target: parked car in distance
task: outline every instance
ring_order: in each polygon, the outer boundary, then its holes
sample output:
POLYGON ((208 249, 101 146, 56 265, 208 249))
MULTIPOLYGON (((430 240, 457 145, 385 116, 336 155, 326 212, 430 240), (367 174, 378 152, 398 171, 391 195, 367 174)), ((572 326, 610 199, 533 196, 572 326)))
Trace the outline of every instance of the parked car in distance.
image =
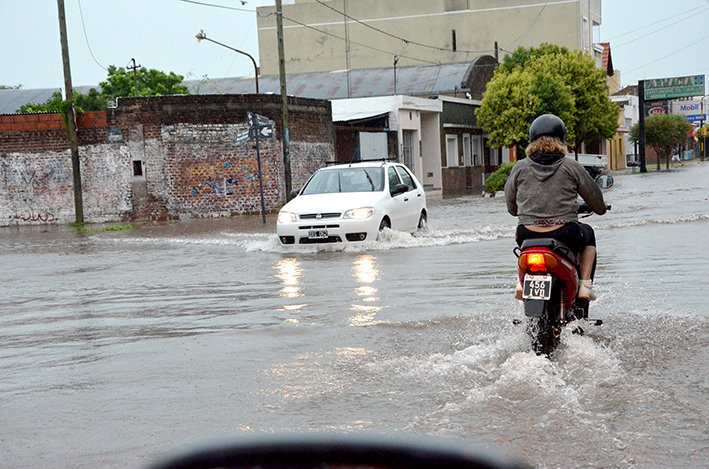
POLYGON ((283 245, 329 243, 347 243, 376 240, 379 232, 385 228, 411 232, 426 226, 427 218, 426 198, 423 187, 408 168, 402 164, 389 161, 373 161, 329 166, 315 172, 296 196, 280 210, 277 223, 277 235, 283 245))

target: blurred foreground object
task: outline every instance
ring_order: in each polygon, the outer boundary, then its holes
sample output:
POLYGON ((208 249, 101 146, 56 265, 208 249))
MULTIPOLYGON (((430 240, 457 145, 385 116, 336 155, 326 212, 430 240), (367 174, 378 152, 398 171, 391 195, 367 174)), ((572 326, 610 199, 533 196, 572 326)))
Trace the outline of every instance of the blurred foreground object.
POLYGON ((149 469, 204 469, 217 468, 304 469, 315 468, 402 469, 444 468, 449 469, 531 469, 531 465, 461 443, 423 438, 405 439, 374 435, 366 436, 316 435, 265 436, 211 443, 165 459, 149 467, 149 469))

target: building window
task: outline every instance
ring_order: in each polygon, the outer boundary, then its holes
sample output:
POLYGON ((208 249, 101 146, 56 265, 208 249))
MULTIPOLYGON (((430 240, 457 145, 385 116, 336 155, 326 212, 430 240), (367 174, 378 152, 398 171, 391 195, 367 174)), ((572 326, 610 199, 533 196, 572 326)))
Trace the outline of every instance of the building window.
POLYGON ((472 140, 472 148, 473 162, 474 166, 483 166, 483 159, 482 140, 480 136, 474 136, 472 140))
POLYGON ((415 131, 411 130, 403 130, 403 142, 402 163, 410 169, 415 172, 414 151, 414 143, 415 131))
POLYGON ((472 166, 471 142, 470 134, 463 134, 463 150, 464 166, 472 166))
POLYGON ((133 161, 133 175, 136 176, 143 176, 143 170, 142 161, 133 161))
POLYGON ((459 167, 458 144, 458 140, 457 135, 446 135, 446 149, 447 167, 459 167))
POLYGON ((499 165, 499 157, 501 150, 499 149, 495 149, 491 148, 490 151, 490 159, 489 164, 493 166, 495 166, 499 165))

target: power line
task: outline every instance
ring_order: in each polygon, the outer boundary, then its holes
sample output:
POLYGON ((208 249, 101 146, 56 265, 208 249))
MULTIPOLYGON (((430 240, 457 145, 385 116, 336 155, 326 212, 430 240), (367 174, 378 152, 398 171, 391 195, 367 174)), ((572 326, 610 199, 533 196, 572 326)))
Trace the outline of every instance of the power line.
POLYGON ((82 25, 83 30, 87 46, 91 56, 96 63, 98 65, 103 69, 107 71, 107 70, 108 69, 98 62, 93 53, 90 45, 87 33, 83 15, 83 12, 81 4, 81 0, 78 0, 78 3, 82 25))
POLYGON ((244 8, 231 7, 220 5, 203 2, 192 0, 177 0, 182 2, 205 6, 225 9, 230 10, 246 12, 253 13, 257 10, 243 9, 244 8))
MULTIPOLYGON (((401 54, 397 54, 371 46, 353 41, 348 41, 352 44, 389 55, 397 55, 401 58, 405 58, 411 60, 436 65, 441 65, 441 62, 437 62, 418 58, 401 54)), ((199 5, 253 13, 254 12, 262 18, 268 17, 277 14, 274 12, 266 15, 262 15, 257 11, 253 10, 249 10, 203 2, 192 0, 177 0, 182 2, 195 4, 199 5)), ((287 19, 293 23, 331 37, 344 41, 347 40, 335 34, 317 28, 289 17, 282 15, 282 19, 287 19)), ((410 44, 425 46, 427 45, 406 40, 397 36, 393 36, 402 41, 407 45, 410 44)), ((458 51, 465 53, 473 53, 492 52, 489 50, 481 51, 458 51)), ((353 18, 353 21, 360 22, 353 18)), ((337 13, 343 14, 341 11, 337 13)), ((442 50, 447 50, 445 49, 438 48, 442 50)), ((433 47, 435 46, 426 46, 433 47)))
POLYGON ((636 68, 624 73, 631 73, 665 59, 679 52, 681 52, 708 39, 709 39, 709 35, 701 39, 669 54, 659 58, 653 61, 636 68))
MULTIPOLYGON (((692 12, 699 9, 704 8, 703 6, 699 6, 681 13, 663 19, 643 26, 634 30, 628 31, 617 36, 613 37, 604 42, 609 42, 613 40, 633 33, 664 22, 672 19, 692 12)), ((689 19, 695 17, 692 15, 684 19, 689 19)), ((707 10, 705 8, 702 12, 707 10)))
POLYGON ((544 11, 547 6, 550 0, 546 0, 546 1, 542 8, 536 17, 527 29, 518 37, 507 46, 508 48, 517 42, 529 33, 530 30, 534 27, 544 11))
MULTIPOLYGON (((691 16, 682 19, 661 28, 650 32, 644 35, 634 39, 618 45, 614 46, 616 49, 651 35, 664 30, 670 27, 694 17, 695 16, 691 16)), ((709 10, 709 7, 703 10, 699 13, 709 10)), ((667 20, 663 20, 659 22, 666 21, 667 20)))
MULTIPOLYGON (((390 55, 399 55, 399 57, 407 58, 408 59, 427 63, 435 65, 440 65, 440 62, 434 62, 426 60, 394 53, 356 42, 350 40, 350 44, 354 44, 359 46, 390 55)), ((308 28, 325 35, 333 37, 340 40, 345 41, 345 39, 332 33, 322 30, 316 28, 288 17, 287 18, 284 14, 283 18, 301 26, 308 28)))
POLYGON ((409 44, 415 45, 440 51, 450 52, 471 53, 476 53, 489 52, 489 50, 480 51, 464 50, 456 50, 430 45, 409 40, 388 32, 375 27, 349 15, 345 12, 341 12, 332 6, 326 4, 320 0, 316 0, 316 2, 353 21, 382 34, 401 41, 408 45, 409 44))

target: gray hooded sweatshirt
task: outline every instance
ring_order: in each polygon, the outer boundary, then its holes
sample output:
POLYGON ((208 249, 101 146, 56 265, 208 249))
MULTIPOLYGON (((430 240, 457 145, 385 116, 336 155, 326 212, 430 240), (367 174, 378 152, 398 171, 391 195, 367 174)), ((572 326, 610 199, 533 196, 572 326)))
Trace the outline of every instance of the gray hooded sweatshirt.
POLYGON ((548 154, 536 153, 517 162, 508 177, 505 187, 505 195, 507 207, 510 214, 518 217, 518 223, 524 225, 547 221, 578 221, 578 195, 598 214, 602 216, 606 211, 602 191, 581 164, 576 161, 559 154, 548 154))

